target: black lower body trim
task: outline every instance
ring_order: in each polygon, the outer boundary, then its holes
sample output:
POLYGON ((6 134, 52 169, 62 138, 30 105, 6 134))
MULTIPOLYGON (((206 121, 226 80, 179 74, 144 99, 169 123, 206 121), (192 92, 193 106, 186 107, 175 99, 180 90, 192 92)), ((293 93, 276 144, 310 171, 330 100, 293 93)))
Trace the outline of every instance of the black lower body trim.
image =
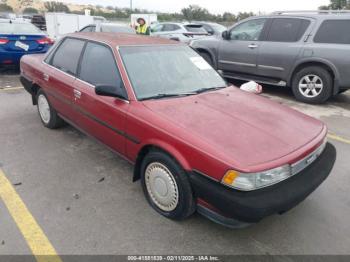
POLYGON ((329 175, 334 165, 336 157, 336 150, 334 146, 328 143, 323 153, 312 164, 296 175, 286 180, 271 186, 258 190, 247 192, 239 191, 225 186, 208 178, 194 172, 190 173, 189 177, 196 197, 201 199, 208 203, 220 211, 224 216, 233 218, 246 223, 255 223, 270 215, 286 212, 301 202, 317 188, 329 175))

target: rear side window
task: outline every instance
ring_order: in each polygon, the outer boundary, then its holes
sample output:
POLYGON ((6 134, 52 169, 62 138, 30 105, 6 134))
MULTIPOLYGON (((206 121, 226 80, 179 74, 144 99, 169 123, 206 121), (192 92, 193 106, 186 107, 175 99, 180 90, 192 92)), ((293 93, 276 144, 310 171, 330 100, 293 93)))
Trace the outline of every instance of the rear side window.
POLYGON ((72 75, 76 75, 77 71, 77 68, 82 49, 83 49, 85 42, 86 41, 76 39, 66 38, 58 48, 53 56, 51 63, 51 65, 67 73, 72 75))
POLYGON ((322 24, 319 29, 314 38, 314 42, 319 43, 324 43, 345 44, 350 44, 350 20, 327 20, 322 23, 322 24))
POLYGON ((302 37, 309 26, 310 25, 310 21, 305 19, 283 18, 275 18, 277 19, 273 19, 269 32, 267 39, 267 41, 278 42, 294 42, 299 41, 301 37, 302 37))
POLYGON ((206 33, 207 33, 207 32, 202 25, 187 25, 184 27, 188 30, 187 31, 191 32, 206 33))
POLYGON ((118 69, 116 65, 115 59, 112 52, 110 48, 100 44, 94 43, 88 43, 82 58, 80 69, 79 78, 93 85, 101 85, 112 86, 117 88, 121 88, 123 86, 120 74, 118 69))

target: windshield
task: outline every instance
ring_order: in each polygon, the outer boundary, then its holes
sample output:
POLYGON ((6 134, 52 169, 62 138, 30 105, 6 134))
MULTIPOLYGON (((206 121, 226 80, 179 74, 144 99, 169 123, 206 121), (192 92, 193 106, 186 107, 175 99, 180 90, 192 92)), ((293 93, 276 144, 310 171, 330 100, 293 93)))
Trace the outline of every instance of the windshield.
POLYGON ((134 89, 137 99, 141 100, 154 97, 158 95, 170 94, 174 95, 189 94, 193 94, 197 92, 201 92, 215 88, 226 87, 226 83, 222 78, 207 62, 188 46, 172 46, 164 45, 162 46, 138 46, 120 47, 120 52, 130 80, 134 89))
POLYGON ((101 27, 102 31, 102 32, 119 33, 135 33, 135 31, 131 28, 127 26, 117 25, 104 25, 101 27))
POLYGON ((217 32, 221 33, 226 30, 228 29, 224 26, 219 24, 211 24, 210 26, 217 32))
POLYGON ((19 35, 32 34, 43 34, 43 32, 33 25, 28 23, 12 23, 6 22, 8 23, 0 23, 0 34, 15 34, 19 35))

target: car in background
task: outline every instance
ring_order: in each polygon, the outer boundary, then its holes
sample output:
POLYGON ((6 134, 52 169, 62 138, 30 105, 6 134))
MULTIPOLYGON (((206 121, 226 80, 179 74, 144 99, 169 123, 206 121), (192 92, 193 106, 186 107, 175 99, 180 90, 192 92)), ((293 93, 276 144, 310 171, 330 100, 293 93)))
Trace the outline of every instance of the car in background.
MULTIPOLYGON (((141 180, 142 189, 151 207, 160 214, 170 219, 179 220, 185 219, 197 211, 217 222, 233 227, 242 227, 259 221, 267 216, 284 213, 302 201, 318 187, 330 174, 336 158, 336 148, 327 141, 327 128, 324 123, 266 98, 243 91, 227 83, 207 62, 186 44, 154 37, 107 33, 77 33, 64 36, 46 55, 27 55, 21 61, 21 82, 30 95, 33 105, 37 105, 39 116, 44 126, 51 129, 57 128, 66 122, 71 123, 82 131, 94 137, 122 156, 134 165, 133 181, 141 180)), ((135 201, 135 191, 126 192, 131 201, 135 201)))
POLYGON ((322 103, 326 101, 332 96, 343 92, 350 88, 350 69, 349 65, 350 47, 350 11, 319 11, 277 12, 271 15, 252 17, 241 21, 225 31, 220 38, 204 39, 196 40, 191 42, 191 47, 201 54, 215 69, 220 70, 225 78, 233 78, 285 87, 291 87, 294 95, 297 100, 307 103, 322 103))
POLYGON ((46 53, 53 44, 53 42, 47 35, 32 24, 27 22, 7 19, 2 19, 0 22, 0 66, 10 65, 15 66, 19 66, 19 63, 22 56, 27 54, 46 53))
POLYGON ((31 23, 38 27, 40 30, 45 31, 47 30, 46 21, 45 17, 41 15, 33 15, 31 19, 31 23))
POLYGON ((221 36, 223 31, 224 32, 228 28, 222 25, 217 23, 209 22, 207 22, 199 21, 194 23, 201 25, 202 25, 204 29, 208 32, 209 35, 218 36, 222 37, 221 36))
POLYGON ((136 34, 135 30, 131 27, 124 24, 112 23, 97 23, 95 24, 91 24, 86 26, 79 31, 80 32, 99 32, 118 33, 125 33, 136 34))
POLYGON ((207 31, 204 29, 203 25, 194 23, 178 23, 164 22, 162 23, 158 23, 152 26, 151 27, 151 35, 153 36, 165 38, 182 42, 187 43, 195 39, 201 38, 209 35, 207 31))

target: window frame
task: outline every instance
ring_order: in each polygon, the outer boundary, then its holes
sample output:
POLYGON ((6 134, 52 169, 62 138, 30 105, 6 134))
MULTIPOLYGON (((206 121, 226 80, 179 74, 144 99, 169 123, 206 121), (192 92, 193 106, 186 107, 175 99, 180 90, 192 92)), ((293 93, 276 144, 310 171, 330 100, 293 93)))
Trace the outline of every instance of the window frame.
POLYGON ((269 19, 270 21, 268 22, 267 29, 263 38, 263 41, 267 42, 282 43, 295 43, 299 42, 310 28, 312 25, 312 20, 307 18, 299 17, 274 17, 269 19), (299 34, 300 36, 297 40, 291 41, 273 41, 269 40, 270 35, 273 24, 275 20, 282 20, 280 19, 284 19, 301 20, 308 21, 309 23, 304 32, 300 35, 300 33, 301 27, 297 33, 297 37, 299 34))
POLYGON ((261 41, 266 38, 267 25, 271 24, 270 23, 270 19, 268 18, 262 17, 258 17, 260 18, 256 18, 242 21, 242 22, 236 25, 235 25, 228 30, 229 40, 229 41, 233 41, 250 42, 254 42, 261 41), (258 21, 256 20, 263 20, 265 21, 263 27, 259 36, 257 40, 243 40, 231 39, 231 32, 238 27, 246 23, 254 21, 258 21))
POLYGON ((316 44, 336 45, 349 45, 349 43, 339 43, 327 42, 323 42, 315 41, 316 38, 321 28, 326 22, 333 21, 349 21, 350 24, 350 19, 324 19, 318 26, 314 35, 312 39, 312 42, 316 44))
POLYGON ((57 70, 75 78, 77 77, 78 70, 81 57, 86 45, 87 40, 82 38, 68 37, 64 37, 53 51, 47 55, 44 60, 45 62, 46 63, 57 70), (52 64, 54 58, 57 52, 62 45, 67 39, 79 40, 85 42, 81 51, 80 55, 78 59, 77 69, 75 74, 71 74, 59 68, 58 68, 52 64), (49 58, 49 59, 47 62, 46 59, 49 58))
POLYGON ((118 64, 115 53, 113 50, 113 48, 109 45, 103 42, 87 39, 85 39, 85 44, 83 48, 79 59, 77 71, 76 79, 86 84, 92 88, 95 89, 95 85, 84 80, 80 78, 82 60, 86 50, 88 43, 91 43, 99 45, 106 47, 110 51, 115 65, 118 73, 120 77, 122 86, 120 88, 124 89, 126 97, 124 99, 116 97, 116 99, 118 99, 129 102, 130 101, 128 91, 125 84, 124 79, 123 79, 120 66, 118 64))

